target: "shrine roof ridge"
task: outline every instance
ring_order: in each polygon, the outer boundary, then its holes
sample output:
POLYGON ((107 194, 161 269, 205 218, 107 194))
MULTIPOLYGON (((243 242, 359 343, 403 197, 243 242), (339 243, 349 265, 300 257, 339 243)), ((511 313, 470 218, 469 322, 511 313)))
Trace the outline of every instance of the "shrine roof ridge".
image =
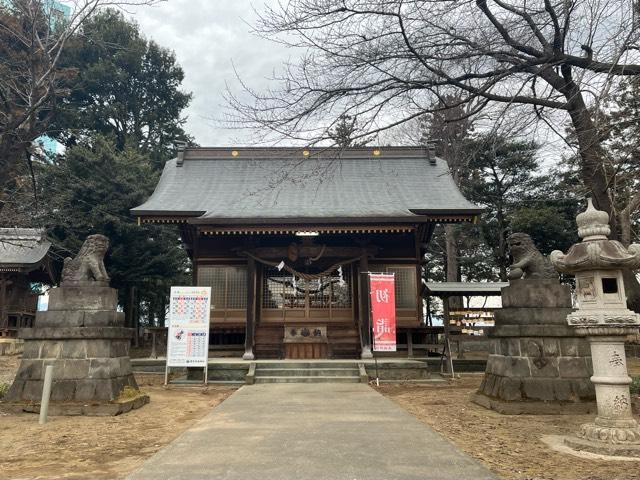
POLYGON ((338 158, 342 160, 380 157, 385 159, 398 158, 436 158, 427 147, 399 146, 335 147, 262 147, 240 146, 225 146, 223 147, 186 147, 178 150, 178 158, 182 157, 183 160, 198 159, 216 160, 220 159, 253 160, 281 160, 285 158, 311 159, 316 158, 338 158))

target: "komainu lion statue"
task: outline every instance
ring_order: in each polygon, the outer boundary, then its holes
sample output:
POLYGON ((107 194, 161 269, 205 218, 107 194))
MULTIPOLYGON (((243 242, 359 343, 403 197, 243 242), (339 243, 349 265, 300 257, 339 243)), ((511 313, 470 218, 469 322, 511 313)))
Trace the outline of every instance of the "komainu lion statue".
POLYGON ((512 233, 507 239, 513 262, 510 266, 509 279, 515 279, 526 278, 524 279, 559 278, 549 260, 541 254, 535 246, 530 236, 524 233, 512 233))
POLYGON ((87 237, 80 250, 75 258, 65 258, 62 273, 62 282, 76 283, 79 282, 104 282, 108 284, 109 278, 104 265, 104 257, 109 247, 109 240, 105 235, 95 234, 87 237))

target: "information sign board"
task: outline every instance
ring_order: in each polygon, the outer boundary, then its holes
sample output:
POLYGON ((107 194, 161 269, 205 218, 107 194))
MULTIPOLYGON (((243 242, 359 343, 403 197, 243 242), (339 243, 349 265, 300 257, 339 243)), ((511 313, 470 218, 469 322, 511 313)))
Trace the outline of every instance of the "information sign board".
POLYGON ((207 367, 208 356, 211 288, 198 286, 182 287, 171 287, 169 317, 169 325, 167 355, 167 367, 207 367))

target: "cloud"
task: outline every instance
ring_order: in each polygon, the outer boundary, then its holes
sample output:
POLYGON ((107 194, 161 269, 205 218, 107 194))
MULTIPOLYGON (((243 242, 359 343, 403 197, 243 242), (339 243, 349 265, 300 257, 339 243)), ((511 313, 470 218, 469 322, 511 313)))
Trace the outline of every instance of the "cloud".
MULTIPOLYGON (((186 129, 202 146, 219 146, 250 143, 249 132, 225 129, 217 119, 221 118, 224 101, 225 82, 229 83, 234 90, 239 91, 234 72, 234 66, 245 82, 253 88, 263 91, 268 87, 268 79, 292 53, 282 46, 258 37, 250 32, 257 16, 250 0, 215 1, 207 0, 171 0, 153 6, 133 7, 127 10, 132 19, 139 24, 144 35, 164 47, 174 51, 178 62, 186 72, 182 89, 193 92, 193 100, 186 112, 188 119, 186 129)), ((276 4, 272 1, 254 5, 257 10, 263 9, 265 4, 276 4)))

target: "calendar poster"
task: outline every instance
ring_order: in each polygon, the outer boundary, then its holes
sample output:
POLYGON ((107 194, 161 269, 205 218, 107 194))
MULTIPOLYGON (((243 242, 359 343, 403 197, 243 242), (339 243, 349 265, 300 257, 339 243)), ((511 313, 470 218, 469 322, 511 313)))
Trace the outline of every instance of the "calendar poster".
POLYGON ((167 367, 205 367, 208 359, 208 350, 210 311, 211 287, 199 287, 171 287, 169 317, 169 325, 167 355, 167 367))

